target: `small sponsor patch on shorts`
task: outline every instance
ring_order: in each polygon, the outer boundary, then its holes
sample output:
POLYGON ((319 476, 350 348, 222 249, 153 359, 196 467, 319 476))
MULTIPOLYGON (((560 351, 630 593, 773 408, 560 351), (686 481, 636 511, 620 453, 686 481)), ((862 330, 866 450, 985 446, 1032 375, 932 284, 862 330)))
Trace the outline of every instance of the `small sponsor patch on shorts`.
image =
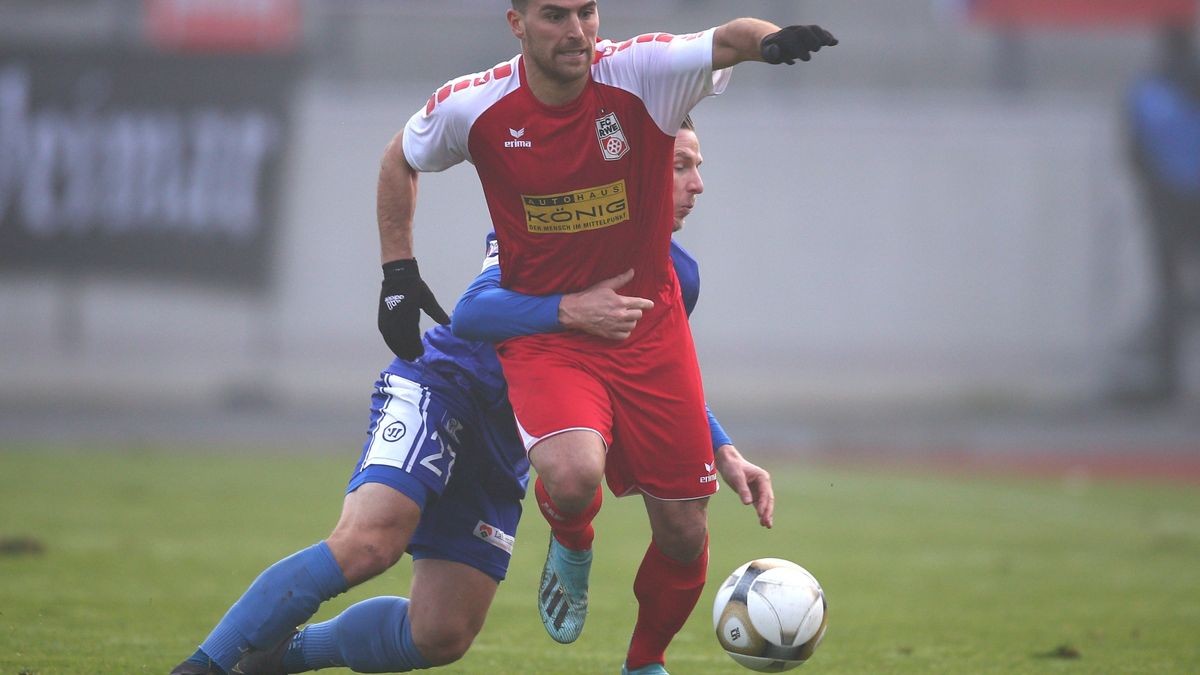
POLYGON ((480 521, 476 525, 474 532, 475 536, 504 551, 510 554, 512 553, 515 538, 496 527, 480 521))

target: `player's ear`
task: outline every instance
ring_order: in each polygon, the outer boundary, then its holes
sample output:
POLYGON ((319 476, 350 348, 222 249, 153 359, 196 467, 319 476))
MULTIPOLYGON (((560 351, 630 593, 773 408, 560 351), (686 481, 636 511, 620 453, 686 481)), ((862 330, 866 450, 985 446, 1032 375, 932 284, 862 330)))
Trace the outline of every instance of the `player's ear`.
POLYGON ((523 40, 525 31, 524 27, 522 14, 516 10, 509 8, 506 13, 506 18, 512 32, 518 39, 523 40))

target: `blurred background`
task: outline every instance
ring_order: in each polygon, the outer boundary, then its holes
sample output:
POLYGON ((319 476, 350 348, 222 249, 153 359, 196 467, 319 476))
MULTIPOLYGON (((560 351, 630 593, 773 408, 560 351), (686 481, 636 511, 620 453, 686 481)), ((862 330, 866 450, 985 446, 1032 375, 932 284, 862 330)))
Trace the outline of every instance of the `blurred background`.
MULTIPOLYGON (((693 32, 744 14, 784 24, 819 23, 842 43, 795 67, 738 66, 728 91, 695 109, 707 189, 680 240, 701 262, 705 283, 693 324, 711 404, 747 455, 759 448, 833 453, 901 449, 959 453, 1035 452, 1200 454, 1200 355, 1195 318, 1200 244, 1200 87, 1190 35, 1198 21, 1194 0, 740 0, 602 0, 602 35, 621 39, 648 31, 693 32)), ((520 48, 504 23, 505 0, 0 0, 0 445, 42 440, 105 444, 230 442, 352 451, 362 439, 371 384, 391 356, 375 328, 379 267, 374 194, 379 159, 388 140, 444 81, 504 61, 520 48)), ((489 221, 474 171, 466 164, 422 178, 415 239, 424 275, 447 309, 478 271, 489 221)))

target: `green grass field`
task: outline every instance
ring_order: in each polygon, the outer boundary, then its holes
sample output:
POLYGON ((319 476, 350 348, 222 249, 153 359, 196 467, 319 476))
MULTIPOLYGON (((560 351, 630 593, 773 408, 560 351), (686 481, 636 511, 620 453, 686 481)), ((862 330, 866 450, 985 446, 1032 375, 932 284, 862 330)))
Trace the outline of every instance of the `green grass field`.
MULTIPOLYGON (((710 626, 714 587, 738 564, 756 557, 784 557, 803 564, 823 582, 831 609, 826 641, 800 673, 1200 673, 1200 493, 1195 487, 1049 480, 930 477, 892 472, 788 465, 772 460, 778 503, 775 530, 763 530, 727 489, 711 502, 711 581, 695 612, 667 655, 674 674, 743 673, 718 647, 710 626)), ((0 674, 163 673, 190 652, 262 567, 325 536, 337 516, 350 458, 201 450, 169 453, 156 448, 82 452, 32 447, 0 451, 0 536, 9 542, 0 558, 0 674), (45 550, 29 552, 20 537, 34 537, 45 550)), ((599 520, 591 615, 583 638, 571 647, 557 646, 542 632, 533 599, 547 536, 541 517, 527 510, 508 581, 502 584, 487 624, 468 657, 446 671, 469 673, 617 673, 635 613, 630 585, 648 535, 640 500, 608 498, 599 520)), ((351 602, 376 594, 406 594, 409 564, 406 558, 393 571, 325 605, 317 618, 326 618, 351 602)))

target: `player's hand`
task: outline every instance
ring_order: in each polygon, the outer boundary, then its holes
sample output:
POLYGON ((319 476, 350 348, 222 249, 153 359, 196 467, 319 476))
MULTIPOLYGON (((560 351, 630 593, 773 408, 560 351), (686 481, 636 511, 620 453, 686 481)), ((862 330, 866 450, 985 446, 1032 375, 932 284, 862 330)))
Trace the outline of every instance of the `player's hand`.
POLYGON ((424 351, 421 341, 420 318, 422 310, 440 324, 447 325, 451 321, 420 276, 416 259, 406 259, 389 262, 383 265, 383 278, 379 304, 378 329, 392 352, 402 359, 413 360, 421 356, 424 351))
POLYGON ((785 63, 789 65, 794 64, 796 59, 807 62, 811 59, 811 54, 818 51, 823 47, 837 45, 838 41, 831 33, 817 25, 792 25, 765 36, 760 43, 761 53, 764 61, 771 64, 785 63))
POLYGON ((611 340, 623 340, 628 338, 645 312, 653 307, 654 303, 648 299, 621 295, 615 290, 629 284, 635 272, 631 269, 619 275, 602 281, 583 291, 563 295, 558 310, 559 323, 565 328, 587 333, 611 340))
POLYGON ((717 468, 724 482, 738 494, 743 504, 753 505, 762 526, 768 528, 773 526, 774 497, 770 474, 760 467, 746 460, 734 446, 728 444, 720 447, 715 454, 717 468))

